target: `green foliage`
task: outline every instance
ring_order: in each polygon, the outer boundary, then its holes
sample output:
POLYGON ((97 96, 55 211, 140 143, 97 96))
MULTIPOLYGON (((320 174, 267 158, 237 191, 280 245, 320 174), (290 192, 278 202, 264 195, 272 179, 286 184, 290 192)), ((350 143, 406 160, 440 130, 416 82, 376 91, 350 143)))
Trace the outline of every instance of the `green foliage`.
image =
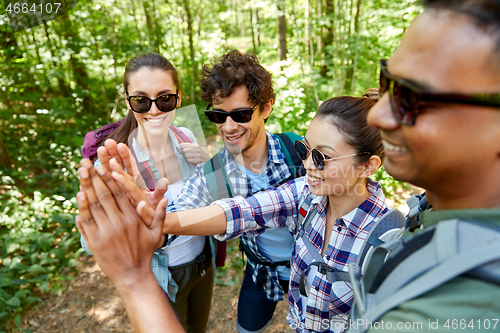
POLYGON ((74 219, 76 202, 59 195, 45 196, 36 190, 32 198, 24 196, 14 184, 12 178, 0 173, 3 185, 0 194, 1 211, 0 216, 0 247, 1 251, 0 270, 0 318, 7 320, 14 317, 16 326, 20 329, 20 317, 18 313, 31 304, 41 302, 38 296, 40 291, 56 293, 64 290, 59 282, 71 279, 70 272, 75 270, 79 253, 79 236, 75 228, 74 219))
POLYGON ((384 192, 385 197, 394 201, 400 204, 404 204, 404 200, 401 195, 398 195, 397 190, 410 190, 411 188, 407 183, 401 182, 396 180, 386 172, 383 166, 373 175, 373 179, 380 183, 384 192))
POLYGON ((239 239, 233 239, 226 242, 227 246, 227 252, 225 265, 222 267, 217 267, 215 274, 214 282, 218 285, 231 286, 237 285, 240 283, 239 278, 241 272, 243 272, 246 266, 246 260, 242 257, 242 253, 239 249, 239 239))

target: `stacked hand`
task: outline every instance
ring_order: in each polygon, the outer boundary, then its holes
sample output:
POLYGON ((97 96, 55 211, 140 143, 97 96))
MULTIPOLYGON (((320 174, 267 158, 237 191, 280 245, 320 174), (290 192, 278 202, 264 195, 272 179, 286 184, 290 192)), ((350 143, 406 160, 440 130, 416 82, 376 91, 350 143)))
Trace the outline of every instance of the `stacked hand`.
MULTIPOLYGON (((129 283, 120 279, 124 276, 128 276, 133 280, 136 276, 130 276, 131 271, 140 275, 150 271, 150 263, 154 252, 161 240, 163 222, 165 217, 166 199, 160 200, 155 210, 143 200, 145 196, 140 190, 129 192, 132 200, 139 203, 136 207, 104 166, 94 169, 90 160, 82 160, 79 171, 81 190, 77 195, 77 200, 80 212, 76 220, 76 224, 88 247, 105 273, 114 283, 129 283), (137 210, 141 210, 146 219, 137 214, 137 210)), ((117 173, 117 178, 125 178, 125 176, 117 173)))

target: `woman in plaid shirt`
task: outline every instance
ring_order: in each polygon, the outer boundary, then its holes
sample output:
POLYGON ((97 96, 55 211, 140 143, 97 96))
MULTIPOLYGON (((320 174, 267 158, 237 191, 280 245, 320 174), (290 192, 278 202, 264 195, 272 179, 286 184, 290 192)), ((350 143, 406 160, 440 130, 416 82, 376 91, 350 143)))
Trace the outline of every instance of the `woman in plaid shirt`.
POLYGON ((307 176, 289 182, 278 188, 270 189, 245 198, 241 197, 216 201, 210 207, 168 215, 166 221, 171 226, 173 234, 217 234, 220 240, 237 237, 242 234, 255 236, 270 228, 287 226, 291 233, 295 234, 301 229, 300 222, 310 220, 303 236, 297 237, 291 260, 291 274, 289 292, 290 312, 286 322, 297 332, 311 331, 316 332, 342 332, 347 324, 348 313, 352 305, 353 295, 350 283, 343 280, 329 281, 324 267, 333 268, 339 277, 348 272, 348 263, 355 263, 364 241, 374 222, 388 210, 380 184, 368 178, 381 166, 385 154, 379 131, 368 126, 366 119, 369 110, 375 104, 376 96, 367 97, 366 92, 364 97, 339 97, 324 101, 310 125, 304 140, 296 142, 297 153, 304 160, 307 176), (321 255, 322 264, 315 260, 312 250, 321 255), (300 292, 301 276, 303 288, 300 292))

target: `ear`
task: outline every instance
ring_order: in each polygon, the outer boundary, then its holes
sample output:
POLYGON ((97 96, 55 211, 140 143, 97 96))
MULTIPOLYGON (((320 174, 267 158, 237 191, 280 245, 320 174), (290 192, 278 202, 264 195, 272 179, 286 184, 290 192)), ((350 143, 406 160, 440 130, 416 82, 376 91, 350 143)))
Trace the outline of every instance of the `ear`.
POLYGON ((124 95, 126 104, 127 106, 128 111, 132 111, 131 110, 130 104, 127 98, 127 94, 125 93, 124 95))
POLYGON ((380 157, 376 155, 372 155, 368 161, 364 164, 363 168, 364 168, 362 172, 359 175, 360 178, 364 178, 368 177, 372 175, 378 170, 381 165, 381 161, 380 157))
POLYGON ((179 96, 177 100, 177 106, 175 107, 179 108, 181 104, 182 100, 182 91, 179 90, 178 92, 178 96, 179 96))
POLYGON ((274 103, 274 100, 270 99, 266 104, 265 103, 263 107, 262 114, 261 112, 263 118, 266 119, 268 118, 272 110, 272 107, 274 103))

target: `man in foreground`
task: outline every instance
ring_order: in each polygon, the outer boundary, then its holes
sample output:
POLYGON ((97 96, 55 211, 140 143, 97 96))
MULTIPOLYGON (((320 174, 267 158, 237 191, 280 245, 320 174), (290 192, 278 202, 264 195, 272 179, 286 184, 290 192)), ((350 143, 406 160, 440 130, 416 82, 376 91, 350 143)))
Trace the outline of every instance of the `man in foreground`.
MULTIPOLYGON (((381 77, 382 98, 369 113, 368 121, 372 126, 380 128, 386 151, 385 169, 395 178, 424 188, 432 210, 425 210, 418 216, 424 230, 436 226, 435 234, 447 226, 446 220, 457 219, 482 223, 493 228, 477 240, 478 245, 500 245, 500 237, 495 239, 494 229, 500 225, 500 0, 427 0, 426 9, 409 27, 396 51, 386 63, 382 62, 381 77)), ((377 305, 359 317, 368 321, 368 328, 401 329, 405 331, 447 331, 453 327, 453 319, 468 331, 487 329, 488 321, 493 325, 500 317, 500 285, 481 278, 461 275, 445 282, 414 298, 410 297, 397 306, 385 310, 381 309, 384 302, 377 298, 377 305), (379 314, 369 318, 369 312, 379 314)), ((391 258, 380 270, 368 292, 373 293, 381 288, 390 271, 389 263, 395 271, 405 263, 391 258)), ((452 237, 443 244, 446 253, 465 246, 452 237)), ((407 267, 396 274, 399 281, 411 268, 406 266, 401 267, 407 267)), ((473 263, 492 253, 484 253, 468 261, 473 263)), ((418 238, 408 233, 406 247, 418 238)), ((404 286, 387 294, 386 300, 402 290, 404 286)), ((431 285, 445 274, 440 274, 426 283, 431 285)), ((421 266, 428 264, 419 253, 421 266)), ((419 247, 415 245, 410 252, 415 254, 419 247)), ((353 326, 361 332, 367 328, 353 326)), ((465 251, 474 251, 469 245, 465 251)), ((420 229, 414 234, 423 234, 420 229)))

